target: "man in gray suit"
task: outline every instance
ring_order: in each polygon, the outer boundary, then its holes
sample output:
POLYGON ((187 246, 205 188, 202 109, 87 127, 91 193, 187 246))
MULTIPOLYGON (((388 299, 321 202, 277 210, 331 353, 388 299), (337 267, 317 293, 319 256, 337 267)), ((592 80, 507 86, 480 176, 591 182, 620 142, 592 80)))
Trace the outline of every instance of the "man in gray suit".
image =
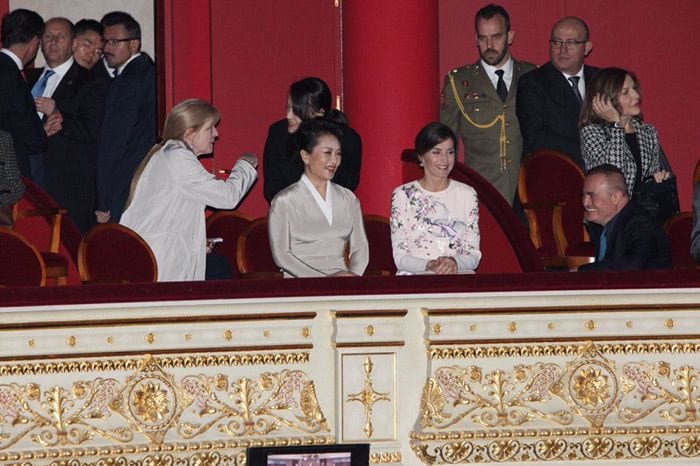
POLYGON ((508 50, 514 39, 514 32, 510 28, 510 19, 506 10, 501 6, 490 4, 479 10, 475 17, 476 43, 481 59, 473 64, 454 69, 446 76, 441 96, 440 120, 461 136, 464 148, 465 163, 493 184, 508 202, 513 204, 522 150, 522 140, 515 109, 517 84, 520 76, 536 67, 531 64, 514 60, 508 50))

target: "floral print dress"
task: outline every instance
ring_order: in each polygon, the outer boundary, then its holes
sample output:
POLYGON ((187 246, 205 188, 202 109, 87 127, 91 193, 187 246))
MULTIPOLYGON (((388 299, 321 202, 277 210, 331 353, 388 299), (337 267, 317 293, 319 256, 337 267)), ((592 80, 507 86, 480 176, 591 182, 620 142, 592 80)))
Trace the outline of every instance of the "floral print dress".
POLYGON ((473 188, 465 184, 451 180, 448 188, 439 192, 431 192, 423 189, 417 181, 410 182, 395 189, 392 194, 390 223, 394 261, 400 273, 425 273, 428 262, 442 256, 453 257, 457 262, 459 272, 474 271, 481 260, 478 205, 477 195, 473 188))

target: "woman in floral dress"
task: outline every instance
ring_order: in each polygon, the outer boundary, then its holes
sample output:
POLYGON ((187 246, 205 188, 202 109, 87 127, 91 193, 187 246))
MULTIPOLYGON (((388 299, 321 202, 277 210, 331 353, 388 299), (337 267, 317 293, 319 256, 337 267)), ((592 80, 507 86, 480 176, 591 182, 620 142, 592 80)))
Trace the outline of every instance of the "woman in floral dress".
POLYGON ((472 187, 448 178, 455 164, 456 138, 450 128, 440 123, 430 123, 419 132, 415 141, 415 150, 420 164, 424 170, 424 175, 421 179, 410 182, 396 188, 392 194, 390 223, 394 261, 400 274, 436 273, 441 274, 472 273, 477 267, 481 258, 477 193, 472 187))

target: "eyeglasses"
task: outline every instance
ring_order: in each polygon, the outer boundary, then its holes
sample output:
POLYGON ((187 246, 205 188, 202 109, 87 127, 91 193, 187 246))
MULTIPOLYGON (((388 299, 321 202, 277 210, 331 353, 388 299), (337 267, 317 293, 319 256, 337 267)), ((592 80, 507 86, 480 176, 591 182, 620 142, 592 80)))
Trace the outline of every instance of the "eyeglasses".
POLYGON ((558 48, 560 49, 565 48, 567 49, 576 47, 587 42, 587 40, 579 41, 573 40, 569 40, 563 41, 559 39, 552 39, 548 42, 552 48, 558 48))
POLYGON ((117 46, 119 43, 123 42, 127 42, 133 40, 137 40, 137 38, 128 38, 118 39, 114 38, 112 39, 102 39, 101 41, 103 45, 109 45, 113 47, 117 46))

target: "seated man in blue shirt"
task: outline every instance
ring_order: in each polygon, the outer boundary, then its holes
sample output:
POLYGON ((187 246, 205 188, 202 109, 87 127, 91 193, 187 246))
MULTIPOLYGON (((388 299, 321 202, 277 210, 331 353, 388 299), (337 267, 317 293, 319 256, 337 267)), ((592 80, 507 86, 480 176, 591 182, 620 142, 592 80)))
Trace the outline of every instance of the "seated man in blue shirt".
POLYGON ((591 271, 661 269, 673 267, 670 247, 666 235, 656 220, 643 209, 630 201, 624 177, 620 170, 612 165, 606 164, 591 169, 585 178, 583 192, 583 202, 586 220, 604 227, 597 247, 596 262, 579 267, 579 270, 591 271))

